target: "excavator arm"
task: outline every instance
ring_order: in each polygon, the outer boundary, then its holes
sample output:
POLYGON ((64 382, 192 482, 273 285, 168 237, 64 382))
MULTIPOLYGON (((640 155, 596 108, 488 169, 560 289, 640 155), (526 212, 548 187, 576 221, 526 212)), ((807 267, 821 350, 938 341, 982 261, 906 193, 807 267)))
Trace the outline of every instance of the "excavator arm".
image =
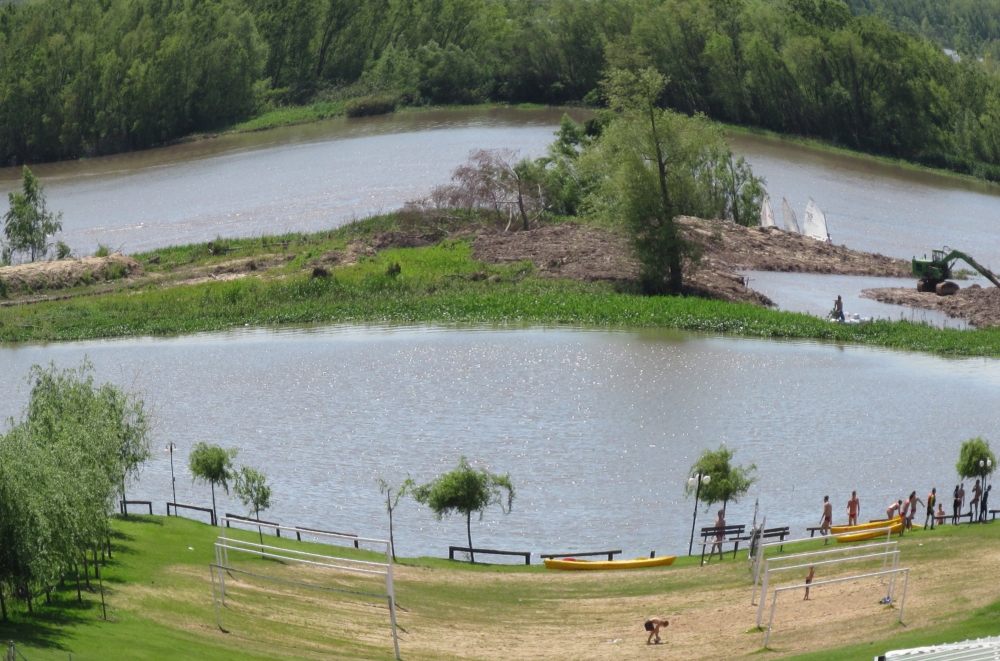
MULTIPOLYGON (((1000 280, 989 270, 979 264, 970 256, 960 251, 952 250, 942 261, 950 263, 957 259, 961 259, 974 269, 985 277, 996 286, 1000 289, 1000 280)), ((949 265, 949 271, 951 270, 949 265)))

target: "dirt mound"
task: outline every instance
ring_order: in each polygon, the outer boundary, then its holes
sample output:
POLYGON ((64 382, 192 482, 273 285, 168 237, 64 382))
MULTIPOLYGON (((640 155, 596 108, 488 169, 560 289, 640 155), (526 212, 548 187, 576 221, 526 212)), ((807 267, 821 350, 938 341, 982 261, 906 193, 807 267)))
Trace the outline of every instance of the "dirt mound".
POLYGON ((0 268, 0 280, 8 294, 26 293, 69 288, 103 281, 114 280, 135 276, 142 272, 142 266, 137 260, 117 253, 106 257, 91 257, 55 261, 37 262, 0 268))
MULTIPOLYGON (((574 223, 563 223, 526 231, 479 234, 473 243, 474 259, 493 264, 506 264, 529 260, 536 266, 538 276, 588 281, 602 280, 629 282, 638 279, 640 268, 625 238, 603 229, 574 223)), ((749 302, 766 306, 772 305, 771 299, 747 288, 741 276, 703 260, 700 264, 690 265, 685 270, 685 293, 705 298, 721 299, 730 302, 749 302)))
POLYGON ((991 286, 984 288, 976 283, 966 288, 962 288, 953 296, 939 296, 934 293, 917 292, 915 288, 880 288, 864 290, 861 297, 872 299, 880 302, 940 311, 952 318, 959 318, 978 328, 995 327, 1000 325, 1000 288, 991 286))
POLYGON ((697 219, 692 217, 679 217, 678 221, 686 238, 701 245, 703 250, 702 260, 704 265, 721 267, 733 270, 750 270, 892 277, 910 277, 910 265, 907 261, 837 246, 774 228, 744 227, 730 221, 697 219))

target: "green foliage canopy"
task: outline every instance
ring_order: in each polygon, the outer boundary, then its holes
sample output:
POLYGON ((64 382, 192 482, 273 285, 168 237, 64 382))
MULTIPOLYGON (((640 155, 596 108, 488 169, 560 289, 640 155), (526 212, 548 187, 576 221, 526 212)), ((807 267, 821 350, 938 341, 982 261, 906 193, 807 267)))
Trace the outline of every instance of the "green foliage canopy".
POLYGON ((238 452, 237 448, 224 449, 220 446, 199 442, 193 447, 189 457, 189 466, 193 480, 198 480, 211 485, 212 493, 213 510, 217 519, 216 499, 214 490, 216 485, 221 485, 227 494, 229 493, 229 484, 235 477, 232 462, 238 452))
POLYGON ((698 493, 698 499, 709 507, 718 502, 722 502, 725 508, 731 500, 735 503, 748 492, 750 488, 758 479, 750 474, 757 470, 754 463, 746 467, 731 464, 736 450, 730 450, 723 443, 716 451, 706 449, 690 469, 691 475, 703 474, 711 476, 710 484, 701 486, 699 492, 696 486, 685 485, 686 496, 698 493))
MULTIPOLYGON (((485 509, 498 504, 505 515, 510 513, 515 495, 515 491, 508 472, 503 475, 491 473, 484 468, 474 469, 468 462, 465 456, 461 456, 455 469, 413 490, 414 500, 430 507, 438 518, 455 513, 463 514, 466 518, 469 549, 473 548, 471 537, 471 513, 478 512, 481 520, 485 509)), ((474 553, 470 553, 474 563, 474 553)))
POLYGON ((959 475, 964 478, 982 478, 996 470, 996 458, 990 448, 988 441, 980 437, 976 437, 963 442, 960 449, 959 459, 956 465, 956 469, 959 475), (987 460, 991 462, 989 466, 984 465, 987 460), (981 468, 980 461, 985 463, 981 468))
POLYGON ((6 241, 0 261, 9 263, 13 254, 25 253, 32 262, 45 256, 50 246, 48 242, 49 237, 62 229, 61 220, 62 213, 55 214, 47 210, 45 197, 42 185, 28 167, 23 166, 22 191, 8 193, 9 209, 4 217, 4 233, 6 241))

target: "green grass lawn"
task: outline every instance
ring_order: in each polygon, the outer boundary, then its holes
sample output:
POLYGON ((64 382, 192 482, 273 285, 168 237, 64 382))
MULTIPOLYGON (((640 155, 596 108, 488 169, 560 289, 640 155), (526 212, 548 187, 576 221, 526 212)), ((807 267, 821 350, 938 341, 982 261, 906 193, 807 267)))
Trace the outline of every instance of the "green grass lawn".
MULTIPOLYGON (((320 596, 291 588, 280 593, 229 578, 230 606, 221 611, 226 634, 216 627, 208 570, 218 529, 188 519, 140 516, 115 521, 114 554, 103 570, 108 620, 103 620, 100 591, 94 577, 80 604, 72 580, 53 593, 51 605, 38 600, 31 615, 20 602, 12 607, 11 621, 0 625, 0 640, 13 640, 28 660, 101 659, 245 659, 392 658, 385 601, 320 596)), ((681 558, 670 568, 625 572, 551 572, 539 566, 477 565, 427 558, 403 560, 396 570, 403 659, 497 658, 496 640, 514 636, 523 646, 509 648, 507 658, 516 658, 537 626, 542 644, 561 634, 571 640, 614 636, 614 625, 601 616, 610 598, 619 611, 661 602, 672 605, 664 612, 684 626, 705 616, 705 601, 723 593, 748 600, 750 582, 745 562, 728 560, 699 569, 696 558, 681 558), (468 649, 454 644, 485 630, 491 634, 468 649)), ((787 620, 773 633, 771 656, 800 659, 867 659, 891 649, 962 640, 1000 633, 1000 603, 968 592, 984 578, 976 565, 947 579, 933 577, 933 567, 964 565, 964 559, 981 557, 994 549, 1000 524, 943 528, 934 533, 918 531, 901 539, 902 565, 913 567, 910 599, 931 603, 931 607, 907 604, 905 626, 896 625, 894 614, 885 612, 876 634, 861 633, 848 645, 823 650, 823 640, 807 640, 814 653, 789 657, 792 634, 787 620)), ((234 566, 279 577, 316 580, 318 575, 250 554, 234 566)), ((732 657, 754 656, 761 634, 741 632, 753 621, 749 611, 740 616, 738 638, 744 649, 732 657)), ((573 648, 554 642, 539 653, 542 658, 581 658, 573 648)), ((265 535, 266 543, 328 553, 330 546, 302 544, 265 535)), ((631 645, 643 644, 640 630, 615 651, 615 658, 634 658, 631 645)), ((336 580, 337 586, 372 590, 376 582, 336 580)), ((377 554, 345 548, 337 554, 362 559, 379 559, 377 554)), ((255 532, 229 530, 232 536, 254 540, 255 532)), ((821 540, 800 544, 795 551, 819 548, 821 540)), ((693 651, 686 658, 708 658, 693 651)), ((706 638, 725 632, 704 631, 706 638)))

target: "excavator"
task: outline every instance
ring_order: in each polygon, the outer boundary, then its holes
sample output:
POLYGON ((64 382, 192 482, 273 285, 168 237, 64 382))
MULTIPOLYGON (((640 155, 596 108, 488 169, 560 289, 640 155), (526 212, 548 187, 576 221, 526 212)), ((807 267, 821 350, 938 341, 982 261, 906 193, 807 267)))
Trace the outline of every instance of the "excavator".
POLYGON ((948 281, 953 275, 952 267, 955 261, 961 259, 1000 289, 1000 281, 992 272, 979 264, 970 256, 958 250, 950 250, 947 246, 942 250, 933 250, 931 259, 927 259, 926 254, 923 259, 913 258, 911 264, 912 274, 918 278, 917 291, 922 292, 933 292, 941 296, 954 295, 959 289, 957 284, 948 281))

